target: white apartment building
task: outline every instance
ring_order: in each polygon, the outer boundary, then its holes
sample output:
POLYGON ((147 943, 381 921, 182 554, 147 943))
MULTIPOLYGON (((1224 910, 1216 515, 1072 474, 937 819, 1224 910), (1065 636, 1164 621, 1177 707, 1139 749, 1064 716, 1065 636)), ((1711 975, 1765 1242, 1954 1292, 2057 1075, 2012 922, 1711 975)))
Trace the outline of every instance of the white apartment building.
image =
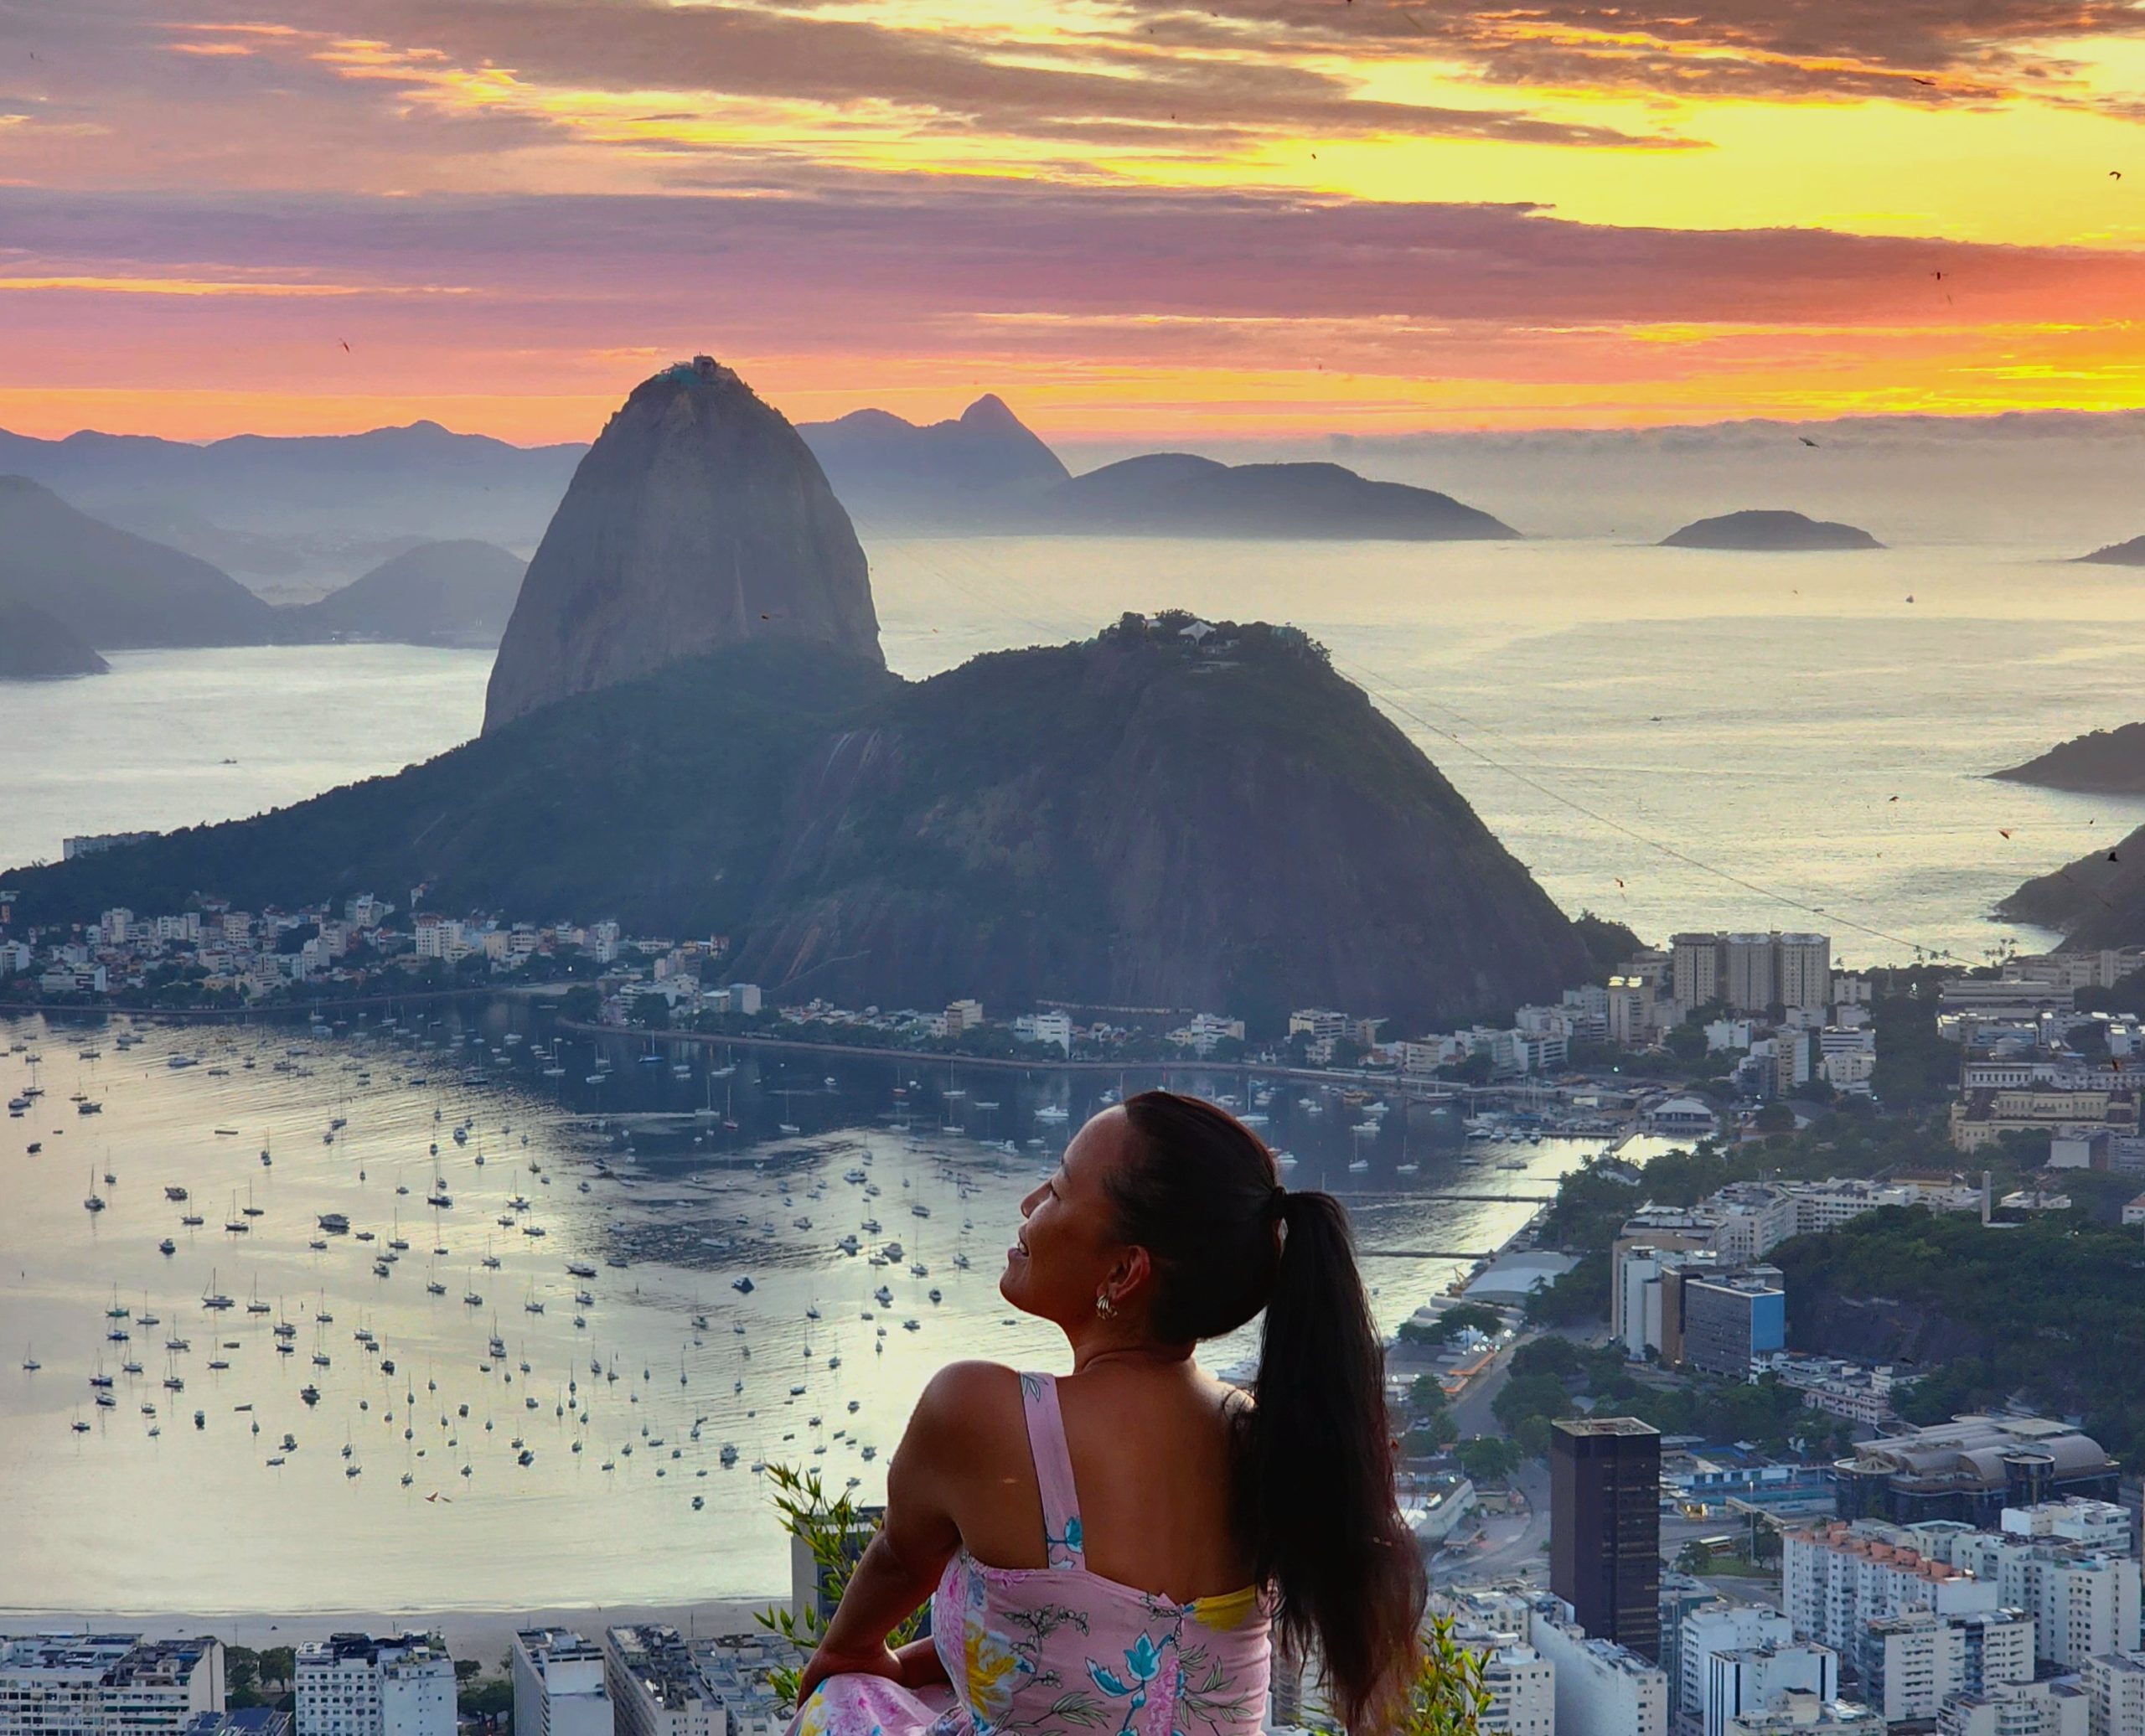
POLYGON ((2089 1736, 2088 1698, 2084 1690, 2060 1680, 1994 1685, 1980 1695, 1954 1695, 1941 1709, 1937 1721, 1938 1736, 2089 1736))
POLYGON ((1489 1702, 1480 1716, 1478 1728, 1484 1736, 1554 1736, 1556 1713, 1554 1670, 1537 1649, 1512 1632, 1470 1628, 1460 1629, 1455 1636, 1460 1645, 1481 1660, 1483 1687, 1489 1702))
POLYGON ((1998 1606, 1998 1589, 1950 1561, 1930 1555, 1923 1533, 1868 1520, 1849 1524, 1837 1522, 1786 1534, 1783 1539, 1782 1589, 1784 1607, 1796 1634, 1856 1656, 1867 1625, 1918 1608, 1931 1609, 1941 1616, 1994 1611, 1998 1606))
POLYGON ((2086 1661, 2081 1679, 2089 1702, 2088 1717, 2091 1736, 2145 1736, 2145 1655, 2132 1653, 2106 1654, 2086 1661))
POLYGON ((349 1632, 297 1647, 296 1736, 456 1736, 457 1692, 452 1660, 443 1646, 427 1636, 412 1634, 383 1639, 349 1632))
POLYGON ((1829 937, 1817 934, 1772 933, 1682 933, 1671 938, 1670 992, 1680 1012, 1719 998, 1737 1011, 1762 1012, 1775 1005, 1817 1012, 1832 1004, 1829 937))
POLYGON ((1615 1733, 1615 1736, 1667 1736, 1668 1682, 1662 1668, 1636 1653, 1605 1640, 1589 1638, 1571 1618, 1569 1606, 1544 1597, 1532 1609, 1527 1638, 1553 1671, 1556 1729, 1570 1736, 1590 1736, 1590 1733, 1615 1733))
POLYGON ((2140 1642, 2140 1571, 2137 1560, 2051 1537, 1971 1531, 1949 1538, 1948 1560, 1994 1588, 2001 1607, 2021 1609, 2035 1619, 2037 1656, 2066 1671, 2078 1671, 2094 1655, 2138 1650, 2140 1642))
POLYGON ((1746 1714, 1766 1713, 1782 1704, 1790 1691, 1812 1696, 1822 1702, 1835 1699, 1838 1687, 1838 1659, 1832 1649, 1813 1643, 1781 1640, 1740 1650, 1713 1652, 1707 1660, 1707 1677, 1703 1712, 1704 1736, 1725 1736, 1730 1722, 1746 1714))
POLYGON ((605 1637, 606 1680, 616 1714, 616 1736, 727 1736, 727 1721, 721 1706, 709 1692, 689 1646, 673 1627, 652 1624, 607 1628, 605 1637))
POLYGON ((1703 1728, 1719 1736, 1719 1718, 1707 1697, 1708 1661, 1716 1652, 1733 1652, 1794 1639, 1791 1624, 1783 1613, 1762 1605, 1727 1604, 1714 1600, 1688 1611, 1680 1623, 1676 1651, 1678 1677, 1677 1700, 1681 1721, 1691 1728, 1703 1728))
POLYGON ((1999 1530, 2007 1535, 2060 1540, 2090 1545, 2095 1549, 2122 1557, 2131 1553, 2132 1525, 2128 1510, 2116 1503, 2075 1496, 2019 1508, 2004 1508, 1999 1516, 1999 1530))
POLYGON ((1928 1608, 1916 1608, 1866 1624, 1858 1662, 1864 1697, 1888 1723, 1934 1719, 1947 1697, 1982 1692, 1989 1683, 2031 1680, 2034 1674, 2034 1622, 2030 1617, 2018 1610, 1997 1610, 1964 1615, 1940 1615, 1928 1608))
MULTIPOLYGON (((1014 1022, 1014 1033, 1017 1040, 1054 1046, 1068 1057, 1073 1032, 1069 1015, 1060 1010, 1020 1015, 1014 1022)), ((1212 1015, 1202 1015, 1193 1021, 1194 1026, 1212 1015)), ((1240 1021, 1236 1025, 1235 1034, 1241 1038, 1242 1028, 1240 1021)))
POLYGON ((53 1632, 23 1636, 0 1636, 0 1736, 178 1736, 199 1713, 224 1711, 225 1698, 223 1647, 214 1637, 144 1643, 138 1633, 89 1634, 53 1632))
POLYGON ((537 1629, 516 1632, 510 1655, 514 1695, 514 1736, 614 1736, 615 1718, 607 1686, 604 1651, 577 1633, 561 1629, 537 1629))

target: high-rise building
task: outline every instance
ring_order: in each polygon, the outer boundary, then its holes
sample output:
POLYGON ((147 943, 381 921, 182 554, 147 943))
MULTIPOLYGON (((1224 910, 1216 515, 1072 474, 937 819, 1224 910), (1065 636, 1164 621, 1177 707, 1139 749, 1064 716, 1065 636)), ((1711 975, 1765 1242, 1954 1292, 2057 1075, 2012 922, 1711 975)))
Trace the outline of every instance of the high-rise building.
POLYGON ((421 1634, 378 1639, 359 1633, 345 1633, 297 1647, 295 1691, 297 1736, 455 1736, 457 1708, 453 1661, 442 1644, 421 1634))
POLYGON ((1782 1613, 1760 1604, 1739 1604, 1713 1597, 1686 1609, 1672 1630, 1666 1616, 1677 1603, 1688 1604, 1688 1598, 1664 1594, 1664 1620, 1662 1640, 1664 1666, 1672 1654, 1676 1668, 1670 1684, 1672 1713, 1681 1725, 1710 1727, 1706 1708, 1708 1661, 1714 1652, 1733 1651, 1794 1639, 1791 1625, 1782 1613))
POLYGON ((1819 1640, 1850 1656, 1858 1656, 1867 1624, 1921 1607, 1946 1616, 1993 1610, 1998 1605, 1997 1589, 1931 1553, 1942 1540, 1874 1521, 1837 1522, 1789 1532, 1783 1536, 1782 1602, 1798 1635, 1819 1640))
POLYGON ((21 1637, 0 1636, 0 1736, 178 1736, 198 1715, 223 1712, 225 1697, 223 1649, 214 1637, 144 1643, 139 1633, 46 1633, 21 1637))
POLYGON ((1744 1715, 1765 1713, 1781 1705, 1790 1692, 1812 1694, 1822 1702, 1836 1698, 1838 1687, 1838 1659, 1829 1648, 1811 1642, 1780 1640, 1736 1651, 1713 1652, 1707 1659, 1707 1682, 1703 1702, 1703 1736, 1725 1736, 1730 1721, 1744 1715))
POLYGON ((1759 1360, 1786 1347, 1786 1294, 1777 1268, 1761 1267, 1739 1273, 1685 1274, 1677 1285, 1680 1304, 1682 1361, 1700 1372, 1736 1381, 1752 1380, 1759 1360))
POLYGON ((1615 1733, 1615 1736, 1666 1736, 1668 1691, 1666 1675, 1657 1664, 1627 1646, 1590 1635, 1569 1616, 1569 1604, 1553 1599, 1541 1599, 1530 1613, 1527 1641, 1553 1670, 1556 1730, 1562 1733, 1615 1733))
POLYGON ((1672 937, 1670 975, 1672 999, 1679 1015, 1723 997, 1725 936, 1715 933, 1681 933, 1672 937))
POLYGON ((1660 1437, 1655 1428, 1636 1418, 1589 1417, 1556 1421, 1551 1439, 1552 1588, 1589 1635, 1618 1644, 1650 1660, 1659 1657, 1659 1549, 1660 1437))
POLYGON ((1953 1694, 1982 1692, 1990 1683, 2031 1680, 2034 1674, 2034 1620, 2019 1610, 1999 1609, 1967 1615, 1941 1615, 1925 1605, 1864 1624, 1858 1666, 1864 1695, 1889 1723, 1926 1722, 1936 1716, 1944 1700, 1953 1694))
POLYGON ((1775 982, 1775 937, 1764 933, 1729 933, 1722 946, 1724 997, 1730 1007, 1739 1011, 1763 1012, 1778 1000, 1775 982))
POLYGON ((2091 1544, 2008 1533, 1975 1532, 1950 1537, 1947 1558, 1952 1565, 1996 1586, 2001 1604, 2024 1609, 2034 1618, 2038 1656, 2061 1671, 2077 1671, 2094 1655, 2138 1650, 2141 1628, 2140 1563, 2132 1557, 2101 1553, 2091 1544))
POLYGON ((616 1736, 725 1736, 726 1723, 723 1710, 708 1690, 688 1643, 670 1626, 653 1624, 633 1626, 613 1626, 605 1631, 606 1680, 616 1713, 616 1736))
POLYGON ((2145 1655, 2114 1652, 2089 1659, 2083 1671, 2083 1685, 2088 1696, 2090 1736, 2145 1736, 2145 1655))
POLYGON ((1763 1013, 1776 1005, 1802 1011, 1818 1012, 1831 1005, 1830 938, 1815 933, 1683 933, 1672 937, 1670 974, 1672 1000, 1680 1013, 1718 1000, 1739 1012, 1763 1013))
POLYGON ((1488 1702, 1478 1714, 1477 1725, 1482 1736, 1555 1736, 1555 1689, 1553 1669, 1536 1648, 1513 1632, 1465 1626, 1455 1633, 1458 1643, 1481 1660, 1481 1687, 1488 1702))
POLYGON ((537 1629, 516 1632, 510 1653, 514 1689, 514 1736, 614 1736, 615 1718, 607 1687, 603 1651, 577 1633, 561 1629, 537 1629))

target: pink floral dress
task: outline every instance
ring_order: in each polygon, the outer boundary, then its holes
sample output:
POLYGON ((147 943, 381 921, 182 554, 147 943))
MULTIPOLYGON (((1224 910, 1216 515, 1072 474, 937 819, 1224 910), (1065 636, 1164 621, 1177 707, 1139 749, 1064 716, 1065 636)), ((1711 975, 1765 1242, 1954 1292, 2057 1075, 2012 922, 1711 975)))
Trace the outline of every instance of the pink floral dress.
POLYGON ((876 1676, 845 1675, 821 1682, 793 1721, 790 1736, 1253 1736, 1264 1723, 1270 1668, 1269 1605, 1256 1586, 1181 1604, 1092 1573, 1085 1566, 1079 1509, 1054 1378, 1046 1374, 1020 1375, 1030 1444, 1041 1496, 1048 1566, 1008 1570, 979 1563, 963 1548, 948 1564, 933 1601, 933 1642, 953 1687, 915 1692, 876 1676))

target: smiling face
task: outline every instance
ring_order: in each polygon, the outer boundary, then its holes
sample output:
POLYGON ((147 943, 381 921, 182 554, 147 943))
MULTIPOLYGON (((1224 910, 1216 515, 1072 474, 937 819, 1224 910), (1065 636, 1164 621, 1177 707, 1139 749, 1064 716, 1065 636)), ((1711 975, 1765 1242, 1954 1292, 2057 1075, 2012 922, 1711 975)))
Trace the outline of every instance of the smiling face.
POLYGON ((1095 1319, 1098 1292, 1109 1287, 1124 1302, 1147 1268, 1144 1254, 1125 1245, 1117 1233, 1117 1213, 1106 1189, 1106 1177, 1129 1158, 1132 1134, 1122 1108, 1111 1108, 1090 1119, 1071 1142, 1057 1171, 1021 1201, 1022 1222, 999 1284, 1005 1300, 1023 1311, 1070 1329, 1095 1319))

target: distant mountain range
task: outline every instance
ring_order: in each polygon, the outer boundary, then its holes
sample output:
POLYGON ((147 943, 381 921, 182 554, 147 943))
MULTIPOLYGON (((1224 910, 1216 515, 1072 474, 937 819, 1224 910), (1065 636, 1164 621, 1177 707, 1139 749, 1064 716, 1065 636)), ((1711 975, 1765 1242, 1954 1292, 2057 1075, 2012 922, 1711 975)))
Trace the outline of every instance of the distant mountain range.
MULTIPOLYGON (((535 548, 588 447, 578 443, 523 447, 424 422, 344 437, 235 437, 201 445, 86 431, 52 442, 0 431, 0 471, 43 483, 85 514, 213 565, 272 597, 312 601, 421 542, 482 540, 519 551, 535 548)), ((1497 520, 1429 489, 1370 481, 1333 463, 1227 466, 1185 453, 1152 453, 1073 478, 1057 454, 997 396, 985 394, 954 420, 920 426, 878 409, 798 427, 845 508, 867 534, 1099 534, 1421 540, 1516 535, 1497 520)))
POLYGON ((522 447, 423 422, 344 437, 240 437, 197 445, 151 437, 83 431, 52 442, 0 431, 0 472, 41 482, 84 512, 173 546, 258 583, 308 584, 313 595, 336 587, 421 540, 476 539, 513 547, 533 547, 585 448, 581 444, 522 447))
POLYGON ((845 510, 866 530, 977 529, 995 527, 1019 503, 1033 500, 1067 478, 1069 473, 1057 455, 994 394, 972 402, 958 419, 920 426, 881 410, 863 409, 830 422, 799 424, 796 431, 810 447, 845 510))

